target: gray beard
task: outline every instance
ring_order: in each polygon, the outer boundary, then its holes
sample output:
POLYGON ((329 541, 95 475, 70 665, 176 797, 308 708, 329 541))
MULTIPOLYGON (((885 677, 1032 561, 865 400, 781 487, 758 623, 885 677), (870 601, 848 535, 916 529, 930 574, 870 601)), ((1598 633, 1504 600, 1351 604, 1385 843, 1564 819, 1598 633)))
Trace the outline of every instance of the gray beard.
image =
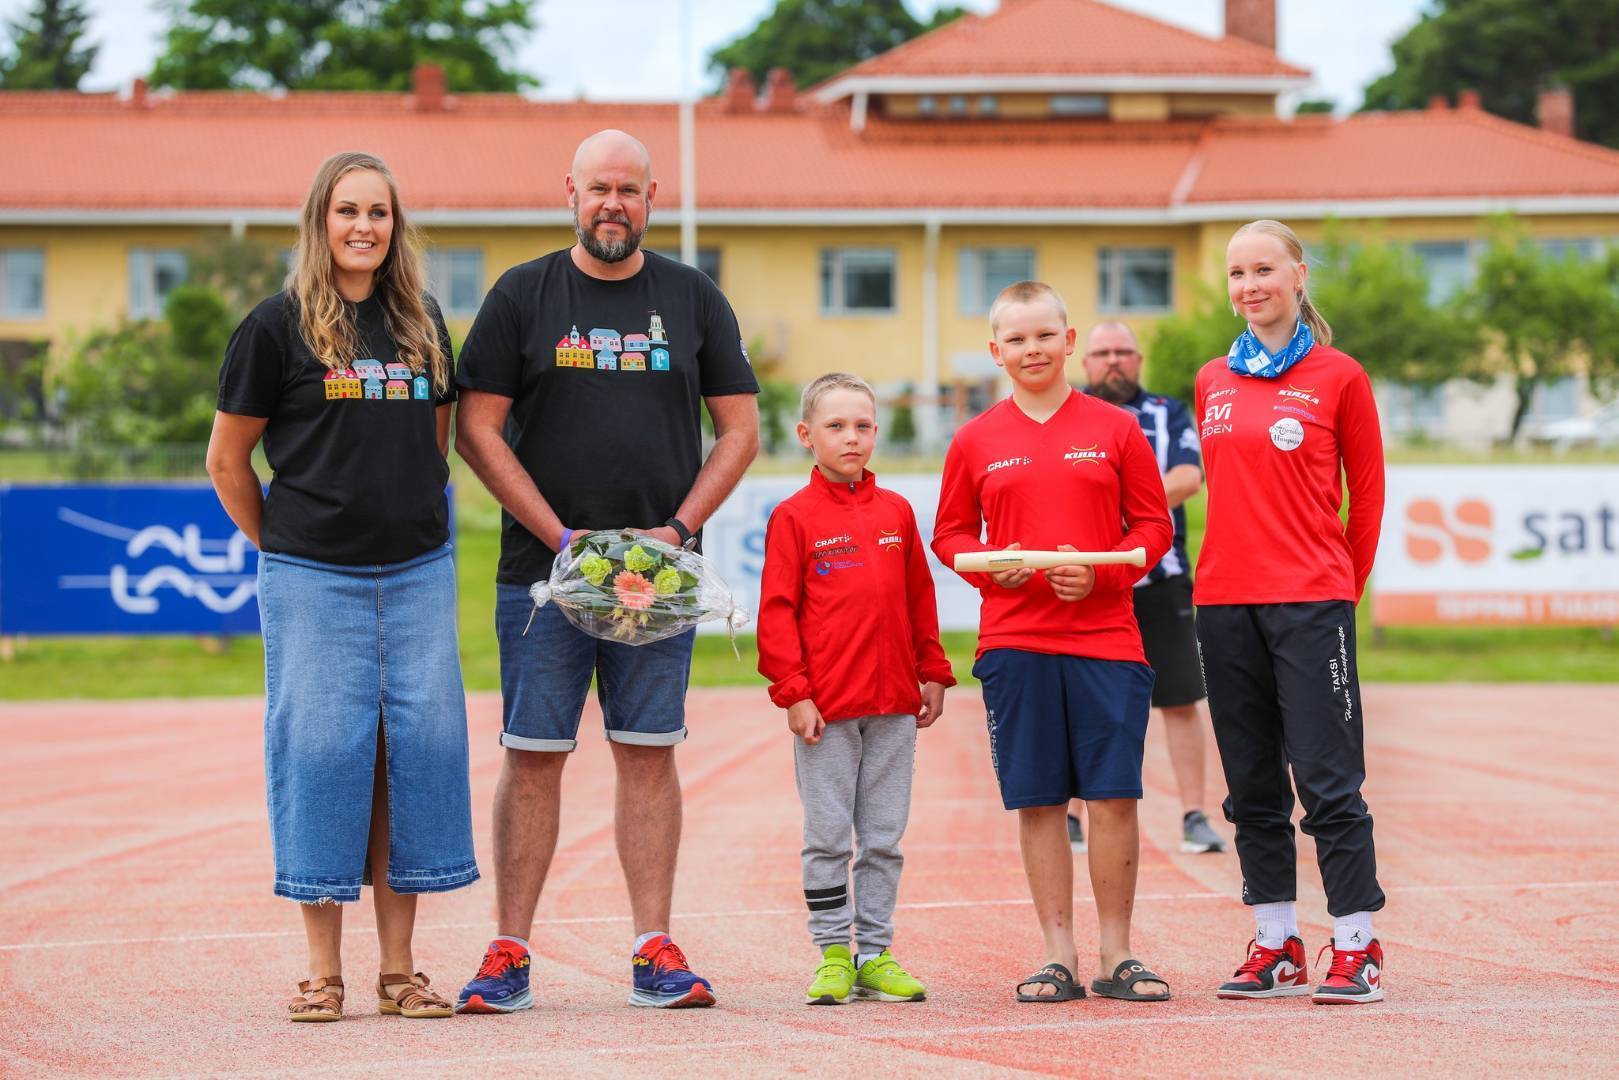
POLYGON ((605 263, 616 263, 625 260, 637 251, 644 236, 645 226, 639 231, 632 230, 627 220, 597 216, 588 229, 581 224, 577 209, 573 212, 576 235, 582 247, 593 257, 605 263), (627 234, 623 240, 612 242, 604 242, 595 238, 595 226, 605 221, 615 221, 626 226, 627 234))
POLYGON ((1140 392, 1140 384, 1118 377, 1104 380, 1092 387, 1094 394, 1106 402, 1118 405, 1122 405, 1134 399, 1140 392))

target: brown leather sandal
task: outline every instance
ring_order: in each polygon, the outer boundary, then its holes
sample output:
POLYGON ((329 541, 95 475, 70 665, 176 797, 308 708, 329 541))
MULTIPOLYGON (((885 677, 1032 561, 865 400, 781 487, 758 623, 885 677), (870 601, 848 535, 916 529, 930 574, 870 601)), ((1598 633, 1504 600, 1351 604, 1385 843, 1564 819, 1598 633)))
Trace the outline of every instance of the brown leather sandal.
POLYGON ((298 983, 299 995, 288 1004, 289 1020, 296 1022, 332 1022, 342 1019, 343 995, 343 980, 336 975, 312 980, 305 980, 298 983))
POLYGON ((377 987, 379 1013, 400 1015, 406 1018, 439 1018, 450 1017, 454 1012, 450 1002, 428 988, 430 979, 422 973, 418 972, 413 975, 397 974, 379 974, 377 987), (408 987, 395 997, 388 994, 388 988, 404 984, 408 987))

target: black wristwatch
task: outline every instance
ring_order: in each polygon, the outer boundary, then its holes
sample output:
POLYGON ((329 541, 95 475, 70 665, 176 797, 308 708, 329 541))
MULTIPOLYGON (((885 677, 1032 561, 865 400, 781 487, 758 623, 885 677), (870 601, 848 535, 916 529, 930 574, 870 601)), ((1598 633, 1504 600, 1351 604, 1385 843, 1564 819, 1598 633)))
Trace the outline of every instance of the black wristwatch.
POLYGON ((665 526, 674 530, 679 537, 683 546, 689 546, 693 543, 694 537, 690 529, 677 517, 671 516, 664 522, 665 526))

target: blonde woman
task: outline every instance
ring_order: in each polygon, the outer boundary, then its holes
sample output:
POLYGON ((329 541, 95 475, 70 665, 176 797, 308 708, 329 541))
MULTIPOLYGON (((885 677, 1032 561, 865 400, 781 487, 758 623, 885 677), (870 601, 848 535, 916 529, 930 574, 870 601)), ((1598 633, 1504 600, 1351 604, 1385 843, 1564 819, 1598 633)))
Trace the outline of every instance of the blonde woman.
POLYGON ((1359 1004, 1383 1000, 1383 950, 1373 932, 1373 914, 1385 905, 1377 877, 1372 820, 1360 791, 1365 778, 1364 725, 1357 674, 1355 610, 1373 566, 1384 502, 1383 446, 1369 376, 1355 359, 1332 347, 1332 330, 1310 299, 1308 266, 1298 237, 1283 223, 1260 219, 1237 230, 1227 249, 1228 296, 1248 325, 1226 355, 1206 363, 1196 378, 1196 405, 1208 487, 1207 519, 1193 596, 1213 726, 1230 795, 1226 803, 1243 875, 1243 899, 1255 912, 1255 937, 1247 959, 1217 993, 1230 999, 1309 996, 1318 1004, 1359 1004), (1302 829, 1313 838, 1333 928, 1331 965, 1312 993, 1296 911, 1296 854, 1292 820, 1295 784, 1304 809, 1302 829), (1346 524, 1339 519, 1346 485, 1349 503, 1346 524))
POLYGON ((335 1021, 342 1017, 341 903, 358 901, 362 884, 372 884, 380 950, 379 1011, 413 1018, 450 1016, 452 1009, 413 964, 411 945, 417 894, 460 888, 478 879, 471 833, 465 706, 457 650, 455 579, 448 534, 446 443, 454 393, 449 338, 436 305, 424 292, 422 261, 385 163, 369 154, 347 152, 322 163, 303 207, 294 259, 284 291, 264 301, 239 325, 226 350, 207 461, 215 489, 234 522, 260 550, 259 591, 266 669, 266 779, 277 894, 300 902, 308 946, 308 978, 288 1007, 292 1021, 335 1021), (261 439, 273 477, 265 496, 250 456, 261 439))

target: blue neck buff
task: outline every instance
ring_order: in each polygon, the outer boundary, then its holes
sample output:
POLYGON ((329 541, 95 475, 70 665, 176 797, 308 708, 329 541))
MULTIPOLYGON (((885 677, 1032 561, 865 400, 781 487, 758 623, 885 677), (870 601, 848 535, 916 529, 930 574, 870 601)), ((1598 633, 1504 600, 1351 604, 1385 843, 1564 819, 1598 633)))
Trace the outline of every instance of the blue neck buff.
POLYGON ((1236 374, 1271 379, 1276 378, 1298 363, 1311 349, 1315 342, 1310 328, 1300 320, 1291 339, 1283 349, 1273 356, 1267 353, 1251 330, 1247 327, 1233 344, 1228 354, 1228 367, 1236 374))

